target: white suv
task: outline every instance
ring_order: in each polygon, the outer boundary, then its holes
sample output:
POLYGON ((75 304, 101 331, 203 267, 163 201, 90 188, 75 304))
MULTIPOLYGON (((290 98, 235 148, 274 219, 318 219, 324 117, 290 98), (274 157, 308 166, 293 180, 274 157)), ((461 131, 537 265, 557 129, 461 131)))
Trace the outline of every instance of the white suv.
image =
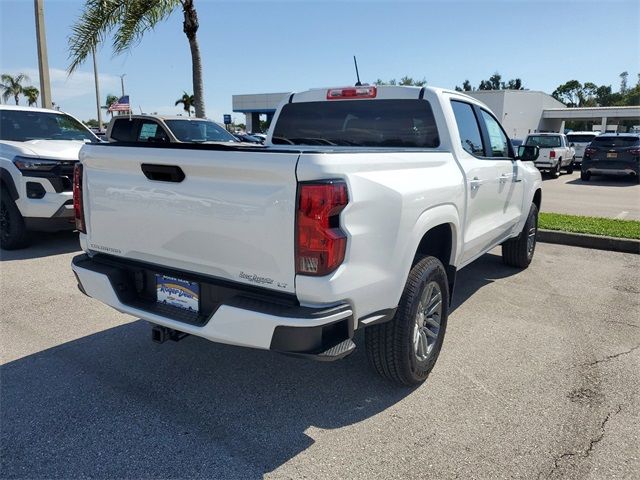
POLYGON ((99 143, 99 139, 77 119, 59 111, 37 108, 1 105, 0 110, 0 187, 1 193, 0 216, 0 246, 4 249, 15 249, 28 245, 28 231, 57 231, 74 229, 72 191, 73 169, 78 160, 79 149, 86 143, 99 143))
POLYGON ((575 132, 571 132, 567 134, 567 139, 571 146, 573 146, 575 150, 575 161, 577 164, 581 164, 585 149, 601 132, 585 132, 577 131, 575 132))

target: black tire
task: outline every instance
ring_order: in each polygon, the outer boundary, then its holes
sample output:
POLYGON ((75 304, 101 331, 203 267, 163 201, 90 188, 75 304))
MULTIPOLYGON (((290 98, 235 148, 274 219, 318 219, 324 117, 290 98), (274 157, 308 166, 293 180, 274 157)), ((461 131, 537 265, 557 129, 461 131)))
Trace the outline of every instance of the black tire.
POLYGON ((562 160, 561 157, 558 161, 557 166, 554 170, 550 172, 552 178, 559 178, 561 174, 561 164, 562 160))
POLYGON ((587 171, 581 171, 581 175, 580 177, 582 181, 586 182, 590 181, 591 177, 591 173, 587 171))
POLYGON ((532 203, 527 220, 520 234, 516 237, 507 241, 502 244, 502 254, 503 262, 507 265, 523 269, 528 267, 532 260, 535 250, 537 236, 538 220, 538 210, 536 205, 532 203))
POLYGON ((0 247, 6 250, 10 250, 22 248, 28 245, 29 241, 28 233, 25 227, 24 220, 13 200, 5 189, 2 190, 0 202, 0 247))
MULTIPOLYGON (((426 256, 420 259, 411 270, 396 312, 394 318, 386 323, 365 328, 365 340, 368 359, 371 366, 381 376, 396 383, 407 386, 419 384, 425 381, 433 368, 439 355, 444 338, 448 316, 449 298, 447 275, 443 264, 436 257, 426 256), (440 296, 440 312, 437 317, 438 330, 430 323, 436 318, 435 314, 426 319, 424 315, 429 307, 435 305, 428 302, 436 300, 438 292, 440 296), (429 330, 429 339, 425 341, 423 350, 414 343, 416 338, 427 338, 426 334, 420 334, 421 330, 429 330), (430 296, 435 292, 434 298, 423 299, 430 296), (422 304, 424 309, 418 311, 422 304), (427 342, 431 342, 427 347, 427 342)), ((423 344, 418 340, 417 344, 423 344)))
POLYGON ((568 174, 572 174, 574 171, 575 161, 575 157, 574 157, 571 162, 568 166, 566 170, 568 174))

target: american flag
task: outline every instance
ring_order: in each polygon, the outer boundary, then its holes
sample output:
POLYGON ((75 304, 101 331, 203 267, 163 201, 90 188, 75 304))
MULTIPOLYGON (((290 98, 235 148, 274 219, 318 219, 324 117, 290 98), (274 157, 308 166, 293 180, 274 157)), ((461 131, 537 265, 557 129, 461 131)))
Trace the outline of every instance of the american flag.
POLYGON ((120 111, 124 111, 125 112, 130 111, 130 106, 129 97, 130 96, 127 95, 120 97, 117 101, 111 104, 108 109, 108 112, 120 111))

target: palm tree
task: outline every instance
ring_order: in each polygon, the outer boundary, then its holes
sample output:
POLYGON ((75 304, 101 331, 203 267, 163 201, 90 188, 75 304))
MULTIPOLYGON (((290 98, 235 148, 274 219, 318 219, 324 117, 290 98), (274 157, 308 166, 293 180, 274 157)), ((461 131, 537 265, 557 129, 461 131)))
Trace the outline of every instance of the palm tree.
MULTIPOLYGON (((107 109, 107 111, 112 104, 117 102, 119 98, 115 95, 111 94, 106 95, 106 106, 100 108, 103 109, 107 109)), ((109 112, 112 117, 113 117, 113 112, 109 112)))
POLYGON ((188 114, 189 117, 191 114, 191 109, 194 105, 194 96, 190 95, 185 92, 184 91, 182 97, 175 102, 175 106, 182 104, 184 109, 188 114))
POLYGON ((36 87, 32 86, 28 86, 23 88, 23 94, 26 98, 28 102, 28 106, 33 106, 33 105, 37 106, 37 102, 39 95, 39 91, 36 87))
POLYGON ((16 105, 20 104, 19 103, 19 95, 23 94, 23 90, 22 81, 29 81, 28 75, 22 73, 14 76, 7 74, 2 74, 0 77, 1 80, 0 87, 2 90, 2 97, 5 103, 9 98, 13 96, 16 105))
POLYGON ((180 6, 183 13, 183 30, 187 37, 191 51, 193 88, 195 100, 195 112, 197 117, 204 118, 205 114, 201 56, 196 34, 199 27, 198 18, 194 5, 194 0, 86 0, 84 11, 73 26, 69 40, 70 64, 68 71, 72 73, 110 33, 114 31, 113 49, 115 54, 123 53, 139 43, 146 32, 155 28, 157 24, 166 19, 180 6))

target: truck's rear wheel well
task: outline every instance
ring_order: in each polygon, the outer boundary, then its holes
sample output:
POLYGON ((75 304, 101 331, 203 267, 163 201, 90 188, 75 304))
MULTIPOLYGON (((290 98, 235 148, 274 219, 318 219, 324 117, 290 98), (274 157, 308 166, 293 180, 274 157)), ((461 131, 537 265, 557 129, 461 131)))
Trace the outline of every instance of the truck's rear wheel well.
POLYGON ((452 298, 455 281, 456 269, 451 263, 451 257, 453 241, 452 227, 448 224, 443 224, 432 228, 422 238, 418 247, 412 263, 412 267, 424 256, 428 255, 438 258, 442 263, 447 273, 450 294, 449 297, 450 303, 452 298))
POLYGON ((541 193, 542 195, 541 189, 539 189, 534 193, 533 202, 536 206, 538 210, 539 211, 540 211, 541 205, 541 193))
POLYGON ((447 224, 442 224, 430 229, 423 237, 419 245, 412 263, 412 266, 416 264, 420 257, 427 255, 433 256, 439 259, 445 267, 449 265, 451 260, 452 240, 452 234, 451 227, 447 224))

